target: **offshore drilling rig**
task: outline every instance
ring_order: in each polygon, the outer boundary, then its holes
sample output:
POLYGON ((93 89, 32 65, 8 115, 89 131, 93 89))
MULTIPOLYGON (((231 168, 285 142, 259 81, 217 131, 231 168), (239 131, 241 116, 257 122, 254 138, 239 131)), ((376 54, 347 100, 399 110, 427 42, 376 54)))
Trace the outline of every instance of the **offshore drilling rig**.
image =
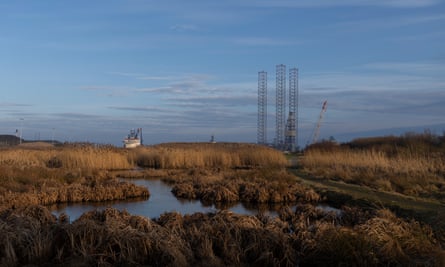
MULTIPOLYGON (((291 68, 289 71, 289 89, 288 100, 289 108, 287 120, 285 120, 286 108, 286 66, 282 64, 276 66, 276 91, 275 136, 273 144, 277 149, 291 152, 295 152, 298 148, 298 68, 291 68)), ((267 144, 267 72, 261 70, 258 74, 258 120, 257 143, 260 144, 267 144)))

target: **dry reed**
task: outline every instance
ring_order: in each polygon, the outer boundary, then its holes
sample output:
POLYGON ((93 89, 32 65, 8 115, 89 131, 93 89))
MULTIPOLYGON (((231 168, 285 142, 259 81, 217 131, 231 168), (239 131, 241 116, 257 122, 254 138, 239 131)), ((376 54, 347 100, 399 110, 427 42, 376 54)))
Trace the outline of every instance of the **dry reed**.
POLYGON ((73 146, 41 149, 25 148, 18 148, 0 149, 0 165, 11 166, 19 166, 23 168, 32 167, 45 167, 56 168, 63 167, 67 169, 105 169, 109 170, 116 169, 126 169, 133 168, 133 164, 128 156, 127 151, 113 148, 106 146, 73 146))
MULTIPOLYGON (((279 218, 263 216, 245 216, 226 211, 206 214, 198 213, 184 216, 178 213, 165 213, 155 220, 132 215, 127 212, 109 208, 102 211, 92 211, 84 214, 70 225, 52 215, 44 206, 33 206, 0 212, 0 266, 44 265, 59 266, 117 266, 209 266, 306 266, 439 266, 443 261, 444 252, 430 228, 417 222, 402 220, 387 210, 382 210, 368 214, 369 218, 363 219, 355 214, 347 217, 359 219, 345 226, 337 215, 323 211, 310 205, 303 205, 292 211, 288 209, 281 210, 279 218)), ((343 214, 356 213, 356 209, 343 209, 343 214)))
POLYGON ((207 168, 213 169, 238 168, 252 168, 256 167, 277 168, 287 166, 288 162, 281 152, 267 147, 249 144, 221 143, 214 144, 198 143, 172 143, 170 144, 163 144, 148 148, 141 148, 135 151, 135 160, 139 166, 151 168, 172 169, 207 168))
MULTIPOLYGON (((160 146, 129 151, 105 147, 73 147, 58 149, 8 149, 0 151, 1 180, 3 185, 0 189, 0 240, 0 266, 43 265, 63 266, 67 265, 128 266, 148 265, 153 266, 316 266, 324 265, 377 266, 409 265, 414 263, 418 266, 440 266, 445 254, 443 248, 444 232, 416 222, 402 220, 387 210, 370 212, 355 208, 343 208, 341 215, 320 210, 311 205, 299 205, 295 211, 283 209, 275 220, 262 215, 254 216, 237 215, 226 211, 208 214, 198 213, 184 216, 178 213, 166 213, 154 220, 111 209, 86 213, 69 225, 65 214, 56 219, 45 207, 31 205, 71 201, 96 201, 148 194, 146 190, 113 179, 105 170, 124 169, 122 176, 129 175, 129 170, 137 165, 153 168, 172 168, 176 170, 148 170, 143 174, 169 177, 175 185, 177 195, 214 202, 231 202, 240 200, 261 203, 290 202, 319 202, 318 194, 299 184, 281 168, 288 165, 282 153, 253 145, 227 144, 165 144, 160 146)), ((354 171, 368 172, 389 173, 396 163, 384 161, 398 157, 369 152, 366 159, 375 161, 374 166, 364 159, 354 166, 354 171)), ((320 165, 316 162, 304 166, 313 171, 322 166, 328 175, 333 161, 327 161, 320 165)), ((438 160, 436 172, 442 174, 442 163, 438 160)), ((394 172, 400 175, 405 170, 399 170, 394 172)), ((342 169, 336 165, 334 169, 342 169)))
MULTIPOLYGON (((394 191, 408 195, 419 196, 431 196, 434 194, 440 197, 441 188, 445 188, 445 158, 434 155, 417 155, 413 154, 389 155, 382 151, 374 150, 357 150, 344 149, 331 151, 310 150, 300 159, 300 164, 304 171, 312 175, 324 178, 333 179, 339 179, 347 182, 365 185, 384 191, 394 191)), ((445 194, 441 198, 445 198, 445 194)))
POLYGON ((139 197, 149 197, 149 192, 147 188, 126 182, 119 181, 116 179, 100 179, 90 178, 92 179, 87 179, 80 183, 77 183, 58 185, 54 187, 46 186, 42 186, 38 189, 34 188, 28 192, 18 192, 6 191, 0 194, 0 210, 7 209, 14 207, 20 207, 32 204, 47 205, 58 203, 87 202, 88 201, 93 202, 115 200, 121 200, 139 197))
POLYGON ((207 178, 208 175, 213 176, 211 173, 202 173, 198 176, 192 175, 192 177, 177 179, 170 181, 173 185, 172 192, 177 198, 198 199, 206 203, 228 203, 241 201, 247 203, 255 203, 259 204, 264 203, 295 203, 299 202, 306 203, 315 203, 321 200, 320 196, 314 190, 303 185, 290 178, 286 172, 279 171, 269 172, 265 177, 261 172, 245 171, 235 171, 231 172, 225 172, 224 178, 215 179, 207 178), (255 173, 259 175, 252 175, 255 173), (248 174, 248 176, 243 175, 248 174))

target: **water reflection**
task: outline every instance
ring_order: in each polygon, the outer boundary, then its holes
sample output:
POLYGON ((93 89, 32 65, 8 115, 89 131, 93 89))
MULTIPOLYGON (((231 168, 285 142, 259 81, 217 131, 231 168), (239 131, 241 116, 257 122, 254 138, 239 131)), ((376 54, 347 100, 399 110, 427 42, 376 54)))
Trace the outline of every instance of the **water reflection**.
MULTIPOLYGON (((133 215, 139 215, 151 218, 158 218, 162 213, 175 211, 183 214, 192 214, 198 212, 213 212, 219 210, 229 210, 238 214, 253 215, 260 213, 270 216, 276 216, 281 208, 285 207, 285 205, 273 204, 228 203, 219 203, 215 205, 210 203, 203 203, 198 200, 177 199, 171 192, 171 186, 159 180, 129 179, 125 180, 138 185, 148 187, 150 192, 150 198, 136 199, 121 201, 115 201, 92 203, 81 203, 59 204, 49 207, 57 217, 62 213, 69 215, 71 222, 80 217, 83 213, 94 210, 102 210, 108 207, 112 207, 121 210, 126 210, 133 215)), ((316 206, 326 211, 332 211, 337 212, 331 206, 316 206)), ((292 205, 292 210, 295 210, 296 205, 292 205)))
POLYGON ((134 199, 127 201, 115 201, 92 203, 81 203, 59 204, 50 206, 50 208, 57 217, 62 213, 69 215, 71 222, 80 217, 85 212, 93 210, 102 210, 108 207, 112 207, 121 210, 126 210, 133 215, 139 215, 151 218, 158 218, 162 213, 175 211, 184 214, 192 214, 198 212, 212 212, 223 209, 228 209, 236 213, 248 215, 254 215, 260 212, 273 215, 276 214, 276 209, 272 210, 263 206, 246 206, 240 203, 212 205, 214 204, 205 204, 198 200, 177 199, 171 192, 171 187, 160 180, 127 179, 126 180, 149 188, 150 194, 150 198, 146 199, 134 199))

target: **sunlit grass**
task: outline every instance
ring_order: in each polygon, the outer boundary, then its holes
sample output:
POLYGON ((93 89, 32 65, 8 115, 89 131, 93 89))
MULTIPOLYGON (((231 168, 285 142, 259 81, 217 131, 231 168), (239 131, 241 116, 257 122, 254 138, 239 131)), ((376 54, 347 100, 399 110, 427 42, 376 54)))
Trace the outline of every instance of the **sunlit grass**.
POLYGON ((434 197, 445 199, 443 192, 443 188, 445 188, 445 153, 435 146, 426 144, 422 142, 416 143, 412 143, 407 146, 397 145, 396 141, 391 139, 392 144, 378 140, 382 143, 378 145, 372 145, 372 141, 377 142, 374 138, 367 144, 362 141, 360 142, 361 148, 354 147, 355 143, 323 149, 321 146, 307 150, 299 162, 301 168, 306 172, 316 177, 328 179, 342 180, 346 182, 369 186, 376 189, 386 191, 392 191, 413 196, 421 196, 434 197))
POLYGON ((135 150, 135 160, 139 166, 151 168, 170 169, 209 168, 254 168, 258 167, 265 168, 270 168, 283 167, 287 166, 288 162, 281 152, 267 147, 247 144, 223 143, 212 144, 210 143, 171 143, 169 144, 162 144, 154 147, 142 148, 135 150))

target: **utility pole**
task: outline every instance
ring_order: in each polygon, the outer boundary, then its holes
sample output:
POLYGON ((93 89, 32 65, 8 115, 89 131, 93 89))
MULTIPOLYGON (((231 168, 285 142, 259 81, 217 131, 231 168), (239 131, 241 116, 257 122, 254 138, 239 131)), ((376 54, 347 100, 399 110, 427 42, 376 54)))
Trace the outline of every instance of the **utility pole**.
POLYGON ((23 130, 23 126, 24 118, 20 118, 21 123, 20 124, 20 135, 19 139, 20 137, 19 143, 22 144, 22 136, 23 136, 22 134, 23 130))

